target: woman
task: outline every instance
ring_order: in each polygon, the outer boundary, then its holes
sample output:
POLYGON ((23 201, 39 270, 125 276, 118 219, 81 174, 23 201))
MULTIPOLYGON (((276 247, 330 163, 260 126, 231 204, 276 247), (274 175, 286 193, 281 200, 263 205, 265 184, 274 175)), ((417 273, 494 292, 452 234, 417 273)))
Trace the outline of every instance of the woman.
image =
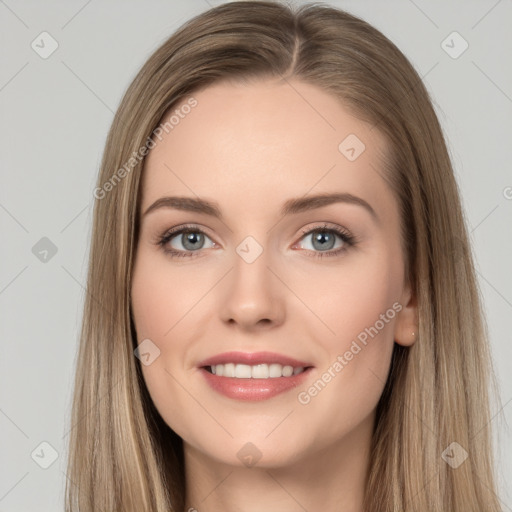
POLYGON ((494 482, 487 386, 492 374, 473 265, 456 183, 442 132, 422 80, 401 52, 383 35, 361 19, 324 5, 305 5, 295 10, 275 2, 234 2, 211 9, 186 23, 149 58, 123 97, 109 134, 97 186, 88 282, 75 389, 66 510, 208 511, 297 510, 488 512, 500 510, 494 482))

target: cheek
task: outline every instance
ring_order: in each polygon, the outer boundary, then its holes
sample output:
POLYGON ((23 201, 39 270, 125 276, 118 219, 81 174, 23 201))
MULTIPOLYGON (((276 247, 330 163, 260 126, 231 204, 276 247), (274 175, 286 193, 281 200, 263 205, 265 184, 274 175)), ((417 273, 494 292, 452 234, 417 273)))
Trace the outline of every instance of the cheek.
MULTIPOLYGON (((174 388, 175 382, 172 377, 175 373, 169 362, 169 342, 173 330, 166 334, 177 321, 175 312, 177 307, 172 301, 172 286, 166 286, 167 282, 162 282, 162 277, 166 274, 161 274, 155 266, 147 265, 134 268, 131 303, 138 345, 146 339, 151 340, 151 359, 150 364, 143 364, 141 359, 136 361, 141 367, 143 378, 154 405, 165 422, 175 428, 175 418, 179 416, 178 412, 186 406, 179 401, 181 396, 174 388), (169 400, 169 396, 173 396, 173 400, 169 400)), ((177 349, 173 344, 173 355, 177 349)), ((179 432, 179 428, 174 430, 179 432)))
POLYGON ((156 257, 148 251, 142 250, 134 269, 132 282, 131 301, 135 325, 140 342, 143 337, 154 337, 162 342, 171 338, 175 328, 179 323, 196 304, 208 289, 208 280, 199 272, 186 271, 178 264, 173 264, 160 256, 156 257))
POLYGON ((313 281, 310 277, 295 280, 295 290, 304 300, 324 325, 323 327, 316 321, 316 335, 311 331, 312 339, 319 339, 320 328, 324 335, 320 337, 324 346, 330 353, 348 348, 351 342, 359 336, 363 339, 369 329, 375 334, 373 329, 377 322, 378 339, 392 338, 394 321, 400 306, 392 306, 401 296, 403 284, 403 268, 400 255, 382 246, 380 253, 376 250, 367 254, 358 254, 354 257, 343 262, 338 266, 319 268, 313 281))
POLYGON ((190 321, 194 315, 194 308, 210 287, 202 274, 197 272, 188 272, 185 279, 184 270, 178 266, 174 267, 164 258, 156 257, 149 252, 142 250, 138 255, 133 273, 131 292, 131 304, 138 344, 148 338, 156 347, 158 355, 150 364, 146 365, 137 360, 141 367, 143 377, 149 393, 156 408, 164 420, 180 435, 186 435, 191 420, 184 411, 190 411, 195 405, 183 387, 187 379, 185 356, 187 347, 194 335, 190 329, 190 321))
POLYGON ((329 408, 335 429, 344 424, 347 429, 352 428, 374 409, 382 393, 387 377, 394 344, 394 325, 398 314, 403 306, 398 301, 401 295, 403 269, 400 255, 391 251, 387 254, 383 250, 380 256, 372 255, 335 270, 331 269, 328 284, 325 279, 315 281, 324 285, 315 287, 315 293, 310 298, 318 297, 316 302, 311 302, 313 311, 318 311, 324 324, 328 326, 330 332, 322 336, 311 330, 308 337, 317 341, 317 345, 325 355, 322 359, 322 367, 318 368, 317 378, 312 388, 304 389, 299 401, 310 408, 311 419, 320 415, 322 410, 329 408), (339 404, 333 409, 332 404, 339 404))

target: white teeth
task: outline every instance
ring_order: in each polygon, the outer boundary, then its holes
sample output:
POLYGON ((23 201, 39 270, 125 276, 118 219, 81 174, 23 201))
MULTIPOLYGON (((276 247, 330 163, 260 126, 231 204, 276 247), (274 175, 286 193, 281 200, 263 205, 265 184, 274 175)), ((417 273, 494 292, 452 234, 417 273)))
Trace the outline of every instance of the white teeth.
POLYGON ((268 364, 249 365, 243 364, 225 363, 227 364, 219 364, 210 366, 211 372, 218 376, 241 378, 245 379, 250 378, 264 379, 268 378, 287 377, 301 373, 304 371, 304 367, 297 367, 295 368, 289 365, 284 366, 276 363, 268 364))
POLYGON ((252 378, 269 378, 269 369, 267 364, 261 364, 253 366, 252 367, 252 378))
POLYGON ((238 378, 251 378, 252 375, 251 366, 243 364, 237 364, 235 367, 235 377, 238 378))
POLYGON ((287 377, 289 377, 293 375, 293 370, 294 370, 292 366, 284 366, 282 370, 282 376, 287 377))
POLYGON ((280 364, 270 364, 269 367, 269 375, 271 378, 280 377, 284 374, 282 372, 283 368, 280 364))
POLYGON ((232 363, 228 363, 224 365, 223 375, 226 376, 235 377, 235 365, 232 363))

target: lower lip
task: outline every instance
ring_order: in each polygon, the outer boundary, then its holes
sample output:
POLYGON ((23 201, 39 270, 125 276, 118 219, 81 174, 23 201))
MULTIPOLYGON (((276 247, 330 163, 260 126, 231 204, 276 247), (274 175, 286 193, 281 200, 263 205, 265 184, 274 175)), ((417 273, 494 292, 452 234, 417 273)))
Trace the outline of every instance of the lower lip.
POLYGON ((297 387, 306 379, 309 374, 311 367, 301 373, 288 377, 280 377, 264 379, 240 378, 221 377, 211 373, 203 367, 199 369, 212 389, 221 394, 229 398, 247 401, 258 401, 268 399, 297 387))

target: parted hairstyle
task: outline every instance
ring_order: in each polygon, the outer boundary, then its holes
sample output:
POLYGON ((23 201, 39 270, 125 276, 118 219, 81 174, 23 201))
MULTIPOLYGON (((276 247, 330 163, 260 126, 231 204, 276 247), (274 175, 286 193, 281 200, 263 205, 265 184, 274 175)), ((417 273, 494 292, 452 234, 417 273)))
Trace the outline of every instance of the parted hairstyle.
POLYGON ((153 143, 152 134, 173 107, 201 89, 221 80, 241 82, 266 78, 297 79, 329 92, 356 117, 369 123, 385 136, 390 152, 381 169, 400 207, 401 240, 406 262, 406 273, 418 303, 419 329, 416 342, 408 348, 395 343, 388 379, 377 407, 365 493, 364 512, 494 512, 501 511, 496 493, 491 430, 490 401, 497 396, 487 333, 461 201, 445 140, 430 97, 419 75, 401 51, 378 30, 358 17, 320 2, 292 6, 276 1, 246 1, 221 4, 188 20, 148 58, 124 94, 109 132, 97 181, 85 300, 73 395, 66 490, 66 511, 184 512, 186 488, 182 440, 162 419, 152 402, 142 376, 139 360, 133 356, 137 343, 130 303, 131 277, 138 240, 141 181, 147 150, 153 143), (457 469, 446 463, 442 453, 455 441, 469 454, 457 469))

